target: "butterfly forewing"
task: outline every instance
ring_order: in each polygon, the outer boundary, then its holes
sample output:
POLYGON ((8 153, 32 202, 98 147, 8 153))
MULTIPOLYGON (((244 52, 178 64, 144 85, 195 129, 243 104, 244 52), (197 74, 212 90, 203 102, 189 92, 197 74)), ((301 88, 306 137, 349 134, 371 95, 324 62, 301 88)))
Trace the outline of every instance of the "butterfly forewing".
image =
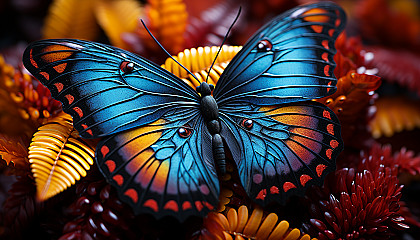
POLYGON ((23 59, 25 67, 46 86, 50 89, 52 96, 62 102, 64 111, 72 115, 75 127, 83 137, 90 138, 103 136, 146 124, 157 120, 168 110, 176 108, 194 108, 198 109, 199 95, 179 78, 156 65, 142 58, 124 50, 101 44, 79 40, 67 39, 58 39, 56 40, 43 40, 30 44, 26 50, 23 59))
POLYGON ((232 60, 220 78, 213 94, 219 105, 223 105, 232 101, 244 101, 258 105, 269 105, 308 100, 323 97, 335 92, 336 79, 333 73, 335 65, 333 58, 335 52, 334 41, 345 25, 345 15, 342 9, 333 3, 319 3, 293 9, 277 17, 262 28, 246 43, 242 49, 232 60))

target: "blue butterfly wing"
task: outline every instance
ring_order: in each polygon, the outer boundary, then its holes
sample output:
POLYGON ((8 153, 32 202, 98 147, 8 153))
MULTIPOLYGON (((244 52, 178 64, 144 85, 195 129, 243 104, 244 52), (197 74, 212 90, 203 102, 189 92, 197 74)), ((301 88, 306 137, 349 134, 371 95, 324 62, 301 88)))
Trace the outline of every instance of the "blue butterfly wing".
POLYGON ((302 195, 307 187, 313 184, 322 184, 325 176, 335 169, 335 159, 342 150, 343 144, 340 134, 340 127, 338 119, 330 109, 320 103, 308 101, 274 106, 259 107, 245 102, 244 104, 232 103, 221 109, 221 119, 222 127, 221 134, 224 138, 236 163, 241 181, 250 198, 260 204, 265 205, 273 201, 283 203, 292 195, 302 195), (251 119, 253 123, 252 128, 246 128, 243 122, 251 119))
POLYGON ((318 3, 293 9, 277 17, 256 32, 232 60, 221 76, 215 88, 213 94, 219 106, 234 101, 244 101, 257 105, 269 105, 308 100, 323 97, 335 92, 336 79, 333 73, 335 65, 333 57, 336 51, 334 45, 335 40, 344 27, 345 23, 345 14, 339 6, 331 3, 318 3))
POLYGON ((23 61, 25 67, 51 91, 53 97, 62 102, 64 111, 72 115, 75 127, 84 138, 94 138, 108 135, 150 123, 155 121, 168 111, 175 108, 193 108, 199 111, 199 96, 193 89, 176 76, 156 65, 130 52, 102 44, 74 39, 59 39, 55 40, 43 40, 31 43, 24 52, 23 61), (124 65, 131 62, 134 67, 131 72, 124 71, 124 65))
POLYGON ((135 213, 150 213, 157 217, 172 215, 181 220, 191 215, 204 216, 217 205, 219 192, 219 185, 211 153, 211 136, 207 130, 201 117, 196 111, 180 111, 169 112, 154 122, 142 127, 115 134, 103 140, 98 144, 96 158, 98 166, 108 181, 117 188, 120 198, 133 207, 135 213), (187 137, 180 135, 178 131, 183 127, 187 127, 192 131, 187 137))

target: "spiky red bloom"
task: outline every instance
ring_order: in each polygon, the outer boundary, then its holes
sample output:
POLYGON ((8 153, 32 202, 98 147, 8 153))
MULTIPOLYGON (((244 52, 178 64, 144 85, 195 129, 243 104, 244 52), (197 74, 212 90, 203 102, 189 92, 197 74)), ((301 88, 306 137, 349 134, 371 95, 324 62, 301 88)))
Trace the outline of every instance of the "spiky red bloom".
POLYGON ((345 168, 338 171, 326 181, 328 183, 322 190, 323 193, 329 193, 328 197, 318 196, 321 199, 311 199, 312 203, 310 209, 311 218, 308 222, 303 224, 303 229, 310 234, 320 239, 385 239, 392 236, 392 230, 401 230, 409 227, 404 223, 404 219, 398 212, 400 208, 399 201, 401 197, 401 190, 403 186, 399 184, 395 171, 392 168, 380 166, 377 171, 373 172, 366 170, 359 172, 352 168, 349 169, 345 168))
POLYGON ((361 160, 359 163, 358 169, 365 169, 374 172, 378 171, 382 167, 386 167, 391 168, 395 175, 405 172, 410 174, 415 175, 420 173, 420 155, 414 157, 414 152, 403 148, 398 152, 394 154, 390 145, 382 146, 378 144, 374 144, 370 149, 368 153, 361 152, 361 160))
POLYGON ((400 211, 401 206, 405 204, 400 202, 402 186, 399 182, 398 175, 404 171, 415 175, 420 169, 420 157, 414 157, 414 153, 403 149, 399 153, 393 154, 390 146, 382 146, 375 144, 369 151, 361 153, 355 168, 344 168, 337 171, 326 179, 325 184, 322 188, 314 188, 308 196, 308 203, 310 211, 310 219, 303 225, 303 229, 311 235, 320 239, 383 239, 391 237, 394 231, 408 228, 407 223, 411 221, 412 226, 417 224, 414 219, 404 220, 412 216, 406 211, 400 211))

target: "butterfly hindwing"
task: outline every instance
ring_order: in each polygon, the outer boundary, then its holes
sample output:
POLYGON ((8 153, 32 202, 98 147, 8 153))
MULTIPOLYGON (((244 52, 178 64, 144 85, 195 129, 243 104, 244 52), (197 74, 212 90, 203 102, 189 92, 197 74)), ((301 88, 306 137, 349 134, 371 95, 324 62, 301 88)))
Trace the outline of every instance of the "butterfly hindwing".
POLYGON ((331 110, 323 105, 315 102, 300 102, 296 103, 262 107, 254 106, 247 103, 230 103, 228 109, 224 109, 221 117, 222 123, 222 135, 226 140, 228 146, 237 165, 242 184, 250 197, 255 201, 264 205, 273 201, 283 203, 292 195, 301 195, 308 186, 314 184, 320 185, 327 173, 335 170, 335 159, 342 149, 343 145, 340 135, 340 126, 337 118, 331 110))
POLYGON ((43 40, 31 43, 25 51, 23 59, 25 67, 51 91, 53 97, 62 102, 64 111, 72 115, 75 127, 84 138, 91 138, 104 136, 149 123, 157 120, 166 112, 171 109, 181 107, 198 109, 199 97, 197 93, 180 79, 174 75, 154 64, 136 55, 124 50, 102 44, 72 39, 59 39, 55 40, 43 40))
POLYGON ((183 220, 190 215, 204 215, 218 204, 219 185, 210 149, 206 149, 206 142, 210 142, 211 136, 205 129, 204 123, 201 117, 193 113, 183 112, 182 116, 178 115, 165 116, 152 123, 142 127, 122 132, 105 139, 98 144, 96 156, 98 165, 102 172, 109 182, 117 188, 120 198, 131 205, 136 213, 151 213, 157 217, 171 215, 183 220), (183 126, 187 131, 184 136, 178 132, 183 126))
POLYGON ((295 8, 277 17, 263 27, 246 43, 242 49, 231 61, 221 76, 216 86, 213 94, 219 106, 233 101, 244 101, 257 105, 272 105, 313 99, 323 97, 335 92, 336 79, 333 73, 335 65, 333 58, 336 51, 334 45, 335 40, 344 27, 345 21, 345 14, 339 6, 331 3, 319 3, 295 8))

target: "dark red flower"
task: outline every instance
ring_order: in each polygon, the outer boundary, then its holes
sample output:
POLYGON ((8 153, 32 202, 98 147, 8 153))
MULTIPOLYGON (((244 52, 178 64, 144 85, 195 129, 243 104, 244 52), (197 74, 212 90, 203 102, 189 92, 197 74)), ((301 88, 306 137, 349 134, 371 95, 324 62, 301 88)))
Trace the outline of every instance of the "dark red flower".
POLYGON ((303 224, 303 229, 311 235, 316 237, 321 240, 324 239, 382 239, 391 238, 393 230, 401 230, 409 227, 404 222, 405 219, 399 214, 401 193, 402 185, 400 185, 396 176, 392 169, 387 167, 380 167, 377 172, 372 172, 365 170, 358 172, 352 168, 349 169, 345 168, 338 171, 327 179, 328 184, 321 190, 325 193, 330 193, 321 199, 311 198, 310 211, 310 220, 303 224))

